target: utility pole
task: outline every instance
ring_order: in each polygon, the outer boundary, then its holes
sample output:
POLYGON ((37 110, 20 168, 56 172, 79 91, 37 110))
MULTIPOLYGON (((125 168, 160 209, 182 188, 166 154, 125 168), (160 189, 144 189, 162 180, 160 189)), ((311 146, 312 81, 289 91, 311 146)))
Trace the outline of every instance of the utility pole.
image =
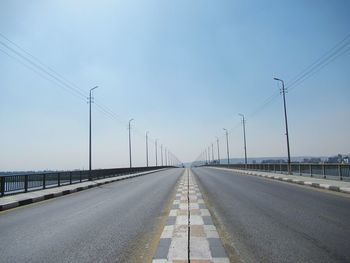
POLYGON ((156 162, 156 166, 158 166, 157 159, 157 138, 155 141, 155 154, 156 162))
POLYGON ((163 167, 163 146, 161 143, 161 163, 163 167))
POLYGON ((282 87, 281 92, 283 96, 284 108, 285 126, 286 134, 285 132, 287 142, 287 146, 288 160, 288 174, 292 173, 291 172, 291 163, 290 152, 289 137, 288 126, 287 113, 286 104, 285 93, 287 92, 285 88, 284 82, 283 80, 278 78, 274 78, 274 80, 279 81, 282 83, 282 87))
POLYGON ((89 92, 89 181, 93 180, 92 179, 92 160, 91 137, 92 130, 91 127, 92 122, 91 117, 92 99, 92 91, 97 88, 98 88, 98 86, 94 86, 96 87, 91 88, 89 92))
POLYGON ((214 157, 213 144, 212 142, 211 146, 212 152, 212 161, 213 163, 215 158, 214 157))
POLYGON ((227 148, 227 156, 228 166, 230 164, 229 151, 228 135, 228 130, 224 128, 223 128, 225 131, 226 136, 227 148))
POLYGON ((167 154, 167 150, 165 147, 165 166, 168 166, 167 154))
POLYGON ((243 114, 239 114, 242 118, 243 130, 244 140, 244 144, 245 160, 245 169, 247 169, 247 156, 246 141, 246 137, 245 122, 246 122, 245 117, 243 114))
POLYGON ((218 156, 218 162, 220 165, 220 157, 219 144, 219 139, 220 138, 216 137, 217 146, 218 156))
POLYGON ((211 161, 210 156, 210 146, 208 146, 208 155, 209 165, 211 161))
POLYGON ((132 168, 132 157, 131 142, 131 122, 135 119, 131 119, 130 118, 128 127, 129 131, 129 158, 130 168, 132 168))
POLYGON ((147 130, 146 135, 146 166, 149 167, 148 154, 148 133, 149 133, 147 130))

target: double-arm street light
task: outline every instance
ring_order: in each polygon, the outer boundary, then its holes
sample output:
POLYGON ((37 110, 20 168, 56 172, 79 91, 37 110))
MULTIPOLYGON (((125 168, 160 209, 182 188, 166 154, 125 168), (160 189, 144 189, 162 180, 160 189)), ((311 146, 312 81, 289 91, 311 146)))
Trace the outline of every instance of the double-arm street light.
POLYGON ((132 157, 131 142, 131 122, 135 119, 131 119, 130 118, 128 127, 129 131, 129 158, 130 168, 132 168, 132 157))
POLYGON ((97 88, 98 88, 98 86, 94 86, 96 87, 91 88, 89 92, 89 178, 90 182, 92 180, 92 176, 91 172, 92 168, 92 157, 91 140, 91 123, 92 125, 91 117, 92 99, 92 91, 97 88))
POLYGON ((229 159, 230 161, 229 154, 229 150, 228 135, 228 130, 225 128, 222 129, 225 130, 226 139, 227 145, 227 157, 228 164, 229 166, 230 162, 229 159))
POLYGON ((290 175, 291 171, 291 163, 290 152, 289 139, 288 124, 287 115, 286 102, 285 95, 286 91, 285 87, 284 82, 283 80, 278 78, 274 78, 274 80, 279 81, 282 83, 282 87, 281 92, 283 96, 284 108, 285 126, 286 134, 285 132, 287 142, 287 146, 288 160, 288 172, 290 175))
POLYGON ((246 137, 245 122, 246 122, 245 117, 244 115, 239 113, 239 114, 242 118, 243 131, 244 139, 244 144, 245 160, 245 169, 247 169, 247 154, 246 141, 246 137))

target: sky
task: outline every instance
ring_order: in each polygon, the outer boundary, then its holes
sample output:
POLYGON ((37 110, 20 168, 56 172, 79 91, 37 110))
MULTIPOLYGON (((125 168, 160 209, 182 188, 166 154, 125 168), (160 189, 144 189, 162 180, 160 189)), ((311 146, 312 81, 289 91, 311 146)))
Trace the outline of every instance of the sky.
MULTIPOLYGON (((132 118, 132 153, 134 166, 145 166, 145 132, 149 131, 149 163, 155 165, 155 139, 183 162, 192 162, 219 137, 221 158, 225 158, 226 148, 223 128, 229 129, 230 157, 243 158, 243 134, 238 113, 245 113, 247 121, 247 148, 249 157, 265 157, 286 156, 286 146, 282 97, 278 93, 280 86, 272 77, 279 77, 287 83, 350 34, 350 2, 346 0, 240 1, 210 1, 202 0, 98 1, 66 0, 38 1, 2 0, 0 4, 0 41, 6 45, 0 44, 0 121, 1 125, 0 148, 0 170, 88 169, 89 114, 87 100, 89 89, 96 86, 92 108, 92 136, 93 168, 127 167, 129 163, 127 122, 132 118), (27 59, 34 60, 49 68, 70 83, 68 88, 59 84, 50 75, 33 69, 27 59), (22 48, 20 57, 7 48, 19 51, 12 43, 22 48), (113 117, 101 111, 99 105, 113 113, 113 117), (274 95, 273 99, 265 105, 266 99, 274 95)), ((338 57, 301 83, 292 88, 286 93, 291 151, 292 156, 325 156, 350 153, 349 123, 350 73, 350 51, 338 57)), ((162 159, 158 151, 158 165, 162 159)))

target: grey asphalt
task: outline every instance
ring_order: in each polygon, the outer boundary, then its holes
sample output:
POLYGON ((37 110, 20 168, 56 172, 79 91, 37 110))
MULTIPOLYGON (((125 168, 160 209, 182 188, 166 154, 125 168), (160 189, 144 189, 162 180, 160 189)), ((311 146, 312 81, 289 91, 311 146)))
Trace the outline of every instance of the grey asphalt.
POLYGON ((135 247, 147 247, 147 244, 142 244, 141 237, 154 230, 156 220, 162 213, 166 201, 174 189, 177 181, 184 169, 171 169, 105 185, 62 197, 7 211, 0 213, 0 262, 126 262, 133 255, 135 247))
POLYGON ((350 262, 350 198, 339 194, 329 193, 322 191, 258 177, 243 175, 239 175, 235 172, 209 168, 194 168, 193 170, 200 187, 209 201, 216 218, 226 233, 229 242, 239 255, 243 262, 350 262))

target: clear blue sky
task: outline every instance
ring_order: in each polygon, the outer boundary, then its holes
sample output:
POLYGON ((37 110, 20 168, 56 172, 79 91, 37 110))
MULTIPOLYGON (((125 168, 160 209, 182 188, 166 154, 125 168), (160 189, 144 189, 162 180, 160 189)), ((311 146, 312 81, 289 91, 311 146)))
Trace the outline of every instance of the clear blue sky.
MULTIPOLYGON (((127 120, 134 117, 133 134, 134 165, 145 165, 144 132, 149 129, 152 139, 157 138, 184 162, 192 161, 219 135, 222 158, 224 154, 223 127, 230 129, 231 157, 243 157, 242 135, 238 113, 246 113, 247 119, 248 153, 250 157, 286 155, 285 144, 282 97, 278 96, 262 111, 255 115, 251 115, 266 99, 278 90, 277 83, 272 79, 274 75, 288 81, 350 33, 350 1, 330 1, 207 1, 201 0, 155 1, 32 1, 2 0, 0 4, 0 33, 16 43, 86 92, 93 86, 98 85, 95 96, 97 102, 108 107, 119 116, 118 120, 110 118, 93 107, 93 151, 95 168, 128 166, 127 120)), ((0 148, 0 170, 57 169, 88 168, 88 104, 55 84, 43 78, 0 51, 0 121, 1 125, 0 148)), ((350 153, 349 123, 350 75, 350 52, 341 56, 287 94, 287 104, 289 112, 291 150, 292 156, 309 155, 331 155, 339 153, 350 153)), ((154 148, 151 143, 150 159, 154 164, 154 148)), ((6 50, 1 44, 0 50, 6 50)))

